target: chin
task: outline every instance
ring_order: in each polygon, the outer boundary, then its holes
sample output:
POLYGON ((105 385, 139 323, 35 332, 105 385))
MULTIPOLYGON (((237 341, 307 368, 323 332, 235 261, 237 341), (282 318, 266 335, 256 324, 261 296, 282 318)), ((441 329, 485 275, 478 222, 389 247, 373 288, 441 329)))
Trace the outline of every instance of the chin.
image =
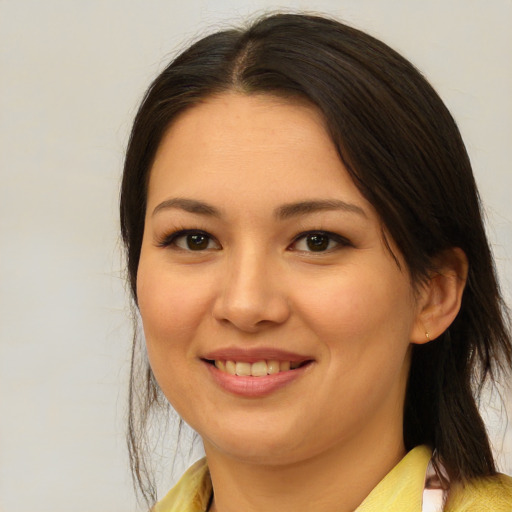
POLYGON ((213 433, 210 437, 200 434, 203 440, 206 454, 221 453, 225 456, 232 458, 244 463, 271 466, 294 464, 298 462, 318 455, 322 450, 327 448, 324 444, 326 440, 322 440, 322 446, 317 445, 318 439, 312 440, 300 434, 295 423, 290 429, 272 430, 267 425, 260 429, 249 428, 235 429, 225 429, 218 436, 213 433))
POLYGON ((292 454, 296 454, 300 445, 297 441, 297 429, 284 428, 278 429, 268 427, 271 422, 259 423, 249 420, 243 425, 234 426, 230 425, 221 426, 217 432, 199 432, 204 444, 207 455, 209 448, 230 457, 249 462, 261 464, 277 464, 286 463, 292 454))

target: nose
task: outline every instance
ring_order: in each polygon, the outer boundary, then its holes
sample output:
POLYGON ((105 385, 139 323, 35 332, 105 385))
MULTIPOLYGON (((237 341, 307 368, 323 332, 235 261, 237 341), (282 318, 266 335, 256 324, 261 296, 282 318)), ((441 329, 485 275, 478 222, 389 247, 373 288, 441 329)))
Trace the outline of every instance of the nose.
POLYGON ((290 317, 290 308, 284 284, 278 268, 270 262, 268 257, 258 251, 247 252, 244 254, 226 261, 226 269, 222 276, 218 294, 213 305, 213 317, 220 322, 231 325, 244 332, 255 333, 266 328, 284 323, 290 317))

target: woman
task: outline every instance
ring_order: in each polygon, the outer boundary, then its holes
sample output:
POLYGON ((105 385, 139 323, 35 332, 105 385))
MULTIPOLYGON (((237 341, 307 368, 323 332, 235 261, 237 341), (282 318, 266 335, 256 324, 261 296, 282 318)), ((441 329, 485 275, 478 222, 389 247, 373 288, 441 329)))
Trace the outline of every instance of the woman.
POLYGON ((512 348, 469 160, 456 125, 440 99, 414 67, 386 45, 361 32, 329 19, 300 15, 272 15, 243 30, 229 30, 206 37, 178 56, 151 85, 136 117, 126 157, 121 199, 121 223, 132 293, 142 318, 149 363, 145 387, 136 384, 136 341, 132 368, 130 442, 133 472, 148 500, 155 499, 140 451, 145 439, 137 430, 165 397, 202 438, 206 455, 156 507, 158 511, 310 510, 329 511, 442 510, 512 510, 512 481, 497 473, 486 432, 474 399, 485 380, 512 365, 512 348))

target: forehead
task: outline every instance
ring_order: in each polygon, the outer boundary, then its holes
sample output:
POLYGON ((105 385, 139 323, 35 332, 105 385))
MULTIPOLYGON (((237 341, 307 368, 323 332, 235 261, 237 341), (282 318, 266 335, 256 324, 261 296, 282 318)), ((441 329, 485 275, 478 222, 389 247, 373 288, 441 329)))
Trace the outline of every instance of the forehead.
POLYGON ((312 196, 330 193, 360 195, 347 172, 326 129, 322 115, 316 107, 304 101, 289 100, 267 95, 245 95, 233 93, 226 93, 205 100, 182 113, 170 127, 160 143, 151 171, 149 187, 150 196, 163 194, 163 188, 172 188, 175 194, 190 193, 191 187, 196 194, 210 194, 212 184, 221 185, 234 192, 258 193, 265 185, 268 191, 312 196))
POLYGON ((170 157, 170 151, 189 152, 199 157, 214 157, 222 152, 225 157, 230 151, 234 156, 240 154, 280 154, 293 145, 301 145, 309 141, 309 150, 315 145, 320 149, 336 152, 334 146, 325 129, 322 115, 317 107, 305 101, 295 101, 268 95, 248 95, 233 93, 227 93, 207 98, 181 113, 173 122, 162 139, 155 160, 155 165, 163 156, 170 157))

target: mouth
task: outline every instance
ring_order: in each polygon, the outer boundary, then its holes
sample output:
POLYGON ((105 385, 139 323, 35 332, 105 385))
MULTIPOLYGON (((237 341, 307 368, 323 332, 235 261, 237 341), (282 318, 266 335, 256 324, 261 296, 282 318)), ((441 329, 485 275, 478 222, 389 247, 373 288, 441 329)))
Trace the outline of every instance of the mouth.
POLYGON ((216 367, 219 371, 233 376, 248 377, 263 377, 296 370, 305 366, 312 362, 311 360, 297 361, 266 359, 259 360, 254 362, 239 361, 228 359, 217 359, 213 360, 205 359, 205 362, 216 367))

